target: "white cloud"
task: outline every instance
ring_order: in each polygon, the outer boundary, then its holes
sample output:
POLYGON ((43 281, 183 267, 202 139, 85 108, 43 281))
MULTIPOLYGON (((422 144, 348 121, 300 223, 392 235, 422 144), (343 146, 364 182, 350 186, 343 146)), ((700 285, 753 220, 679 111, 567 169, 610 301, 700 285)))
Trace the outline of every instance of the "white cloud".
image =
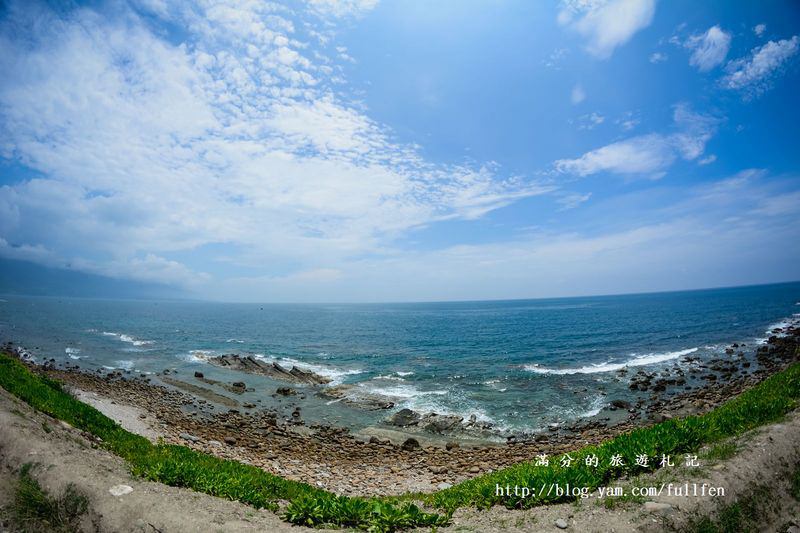
POLYGON ((313 11, 321 15, 326 15, 340 18, 345 17, 357 17, 362 16, 373 9, 378 4, 378 0, 306 0, 311 7, 313 11))
POLYGON ((561 206, 560 210, 562 211, 566 210, 573 209, 586 202, 591 198, 592 194, 591 192, 583 194, 577 193, 561 195, 557 200, 557 201, 561 206))
MULTIPOLYGON (((38 171, 43 177, 0 187, 0 255, 15 254, 114 277, 196 285, 206 279, 204 247, 224 245, 238 251, 225 260, 270 275, 270 264, 292 264, 301 272, 324 272, 328 264, 353 255, 379 253, 406 231, 446 219, 473 219, 524 197, 545 193, 553 188, 519 178, 499 178, 495 165, 432 164, 419 155, 417 147, 393 142, 390 131, 343 98, 329 81, 334 62, 310 51, 294 21, 286 17, 282 7, 256 1, 244 4, 216 2, 208 7, 157 3, 160 15, 173 17, 187 33, 187 43, 171 44, 131 12, 104 16, 88 8, 75 8, 65 20, 47 9, 15 3, 0 28, 0 71, 15 75, 0 77, 0 154, 38 171)), ((338 17, 374 3, 315 2, 313 9, 332 9, 338 17)))
POLYGON ((710 155, 698 160, 698 164, 701 165, 707 165, 712 163, 716 161, 718 157, 714 154, 710 154, 710 155))
POLYGON ((760 23, 762 24, 757 24, 753 29, 754 34, 759 37, 763 35, 763 34, 766 30, 766 24, 760 23))
POLYGON ((586 48, 592 54, 600 58, 607 58, 611 56, 616 48, 630 40, 635 33, 649 26, 652 21, 655 11, 655 0, 624 0, 590 1, 579 0, 562 2, 562 7, 558 16, 559 24, 567 25, 585 37, 588 41, 586 48))
POLYGON ((703 34, 690 37, 686 42, 685 46, 693 50, 689 63, 702 72, 708 71, 721 64, 725 59, 730 48, 731 40, 731 34, 724 31, 717 25, 710 28, 703 34))
POLYGON ((586 96, 585 92, 580 84, 576 84, 572 89, 570 95, 570 99, 573 105, 577 105, 585 100, 586 96))
POLYGON ((583 130, 591 130, 605 121, 605 117, 597 112, 592 112, 592 113, 583 115, 578 118, 578 129, 583 130))
POLYGON ((746 99, 760 95, 770 87, 772 80, 780 70, 798 51, 800 41, 796 35, 788 39, 768 42, 762 46, 753 49, 748 58, 741 58, 730 62, 726 67, 727 74, 721 80, 722 86, 728 89, 741 91, 746 99))
POLYGON ((647 177, 651 179, 661 178, 669 166, 680 157, 686 160, 694 160, 702 154, 716 127, 717 122, 714 118, 692 112, 685 104, 675 106, 673 116, 677 132, 670 134, 647 134, 616 142, 588 152, 575 159, 562 159, 554 162, 554 167, 558 172, 577 175, 582 177, 601 172, 609 172, 617 174, 647 177))
POLYGON ((649 56, 649 62, 655 64, 666 61, 669 57, 665 54, 660 52, 655 52, 649 56))

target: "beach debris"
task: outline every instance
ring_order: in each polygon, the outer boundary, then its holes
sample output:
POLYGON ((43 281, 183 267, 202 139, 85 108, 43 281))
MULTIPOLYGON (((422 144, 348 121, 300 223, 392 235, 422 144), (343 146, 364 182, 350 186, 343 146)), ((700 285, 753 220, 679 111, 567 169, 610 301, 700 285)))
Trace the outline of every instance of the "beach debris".
POLYGON ((133 492, 133 488, 128 485, 121 484, 110 487, 109 491, 112 495, 116 497, 120 497, 133 492))

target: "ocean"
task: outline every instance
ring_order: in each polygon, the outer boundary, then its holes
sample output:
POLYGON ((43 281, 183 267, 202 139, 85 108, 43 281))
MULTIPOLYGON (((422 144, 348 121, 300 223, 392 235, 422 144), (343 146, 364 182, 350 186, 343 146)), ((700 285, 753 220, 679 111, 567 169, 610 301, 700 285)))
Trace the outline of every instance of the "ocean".
MULTIPOLYGON (((208 365, 208 357, 227 353, 247 354, 307 369, 332 378, 331 385, 348 384, 393 400, 398 408, 465 416, 492 423, 499 432, 532 431, 597 415, 613 399, 635 399, 636 393, 616 371, 624 367, 651 370, 684 363, 684 355, 706 359, 726 357, 725 348, 736 341, 750 354, 772 329, 800 317, 800 283, 651 294, 481 302, 369 304, 242 304, 189 301, 145 301, 5 296, 0 301, 0 340, 22 345, 37 358, 79 364, 84 370, 113 369, 150 375, 154 381, 165 368, 190 382, 195 371, 223 381, 244 381, 255 390, 245 396, 266 406, 273 405, 275 386, 287 385, 264 377, 245 375, 208 365)), ((311 389, 303 405, 304 417, 359 429, 380 424, 387 411, 365 411, 316 396, 311 389)))

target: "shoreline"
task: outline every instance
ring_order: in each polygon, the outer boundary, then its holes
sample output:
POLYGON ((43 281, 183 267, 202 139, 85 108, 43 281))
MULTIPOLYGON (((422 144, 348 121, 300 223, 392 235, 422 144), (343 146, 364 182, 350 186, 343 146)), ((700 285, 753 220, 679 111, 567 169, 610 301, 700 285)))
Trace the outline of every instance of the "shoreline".
POLYGON ((223 458, 241 461, 289 479, 306 482, 339 494, 356 495, 393 495, 409 492, 427 492, 443 488, 469 478, 529 459, 538 454, 559 455, 588 444, 595 444, 626 431, 670 418, 706 412, 796 361, 800 330, 790 325, 758 347, 754 355, 759 367, 750 373, 750 361, 733 353, 730 359, 705 361, 691 367, 706 386, 665 397, 660 394, 670 385, 662 383, 676 378, 639 369, 631 379, 631 384, 654 391, 650 399, 626 406, 624 401, 613 409, 620 418, 616 423, 606 424, 599 420, 579 421, 569 426, 550 427, 544 432, 504 444, 468 445, 433 434, 431 438, 398 429, 386 429, 369 435, 323 424, 305 424, 298 406, 288 418, 275 411, 257 408, 232 408, 224 412, 213 412, 208 401, 184 391, 153 384, 143 377, 128 378, 120 372, 99 375, 69 368, 57 368, 49 363, 39 366, 27 364, 77 390, 118 416, 127 418, 132 428, 144 426, 168 443, 185 445, 223 458))

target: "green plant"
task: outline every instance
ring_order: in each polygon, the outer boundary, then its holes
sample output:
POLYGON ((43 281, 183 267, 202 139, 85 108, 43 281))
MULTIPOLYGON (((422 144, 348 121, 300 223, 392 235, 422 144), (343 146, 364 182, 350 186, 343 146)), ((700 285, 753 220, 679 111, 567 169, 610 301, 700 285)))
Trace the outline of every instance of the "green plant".
POLYGON ((47 494, 36 479, 30 474, 33 464, 24 464, 21 469, 11 508, 11 515, 17 526, 25 532, 51 531, 56 533, 77 531, 81 517, 88 511, 88 500, 71 484, 67 485, 62 494, 54 498, 47 494))

